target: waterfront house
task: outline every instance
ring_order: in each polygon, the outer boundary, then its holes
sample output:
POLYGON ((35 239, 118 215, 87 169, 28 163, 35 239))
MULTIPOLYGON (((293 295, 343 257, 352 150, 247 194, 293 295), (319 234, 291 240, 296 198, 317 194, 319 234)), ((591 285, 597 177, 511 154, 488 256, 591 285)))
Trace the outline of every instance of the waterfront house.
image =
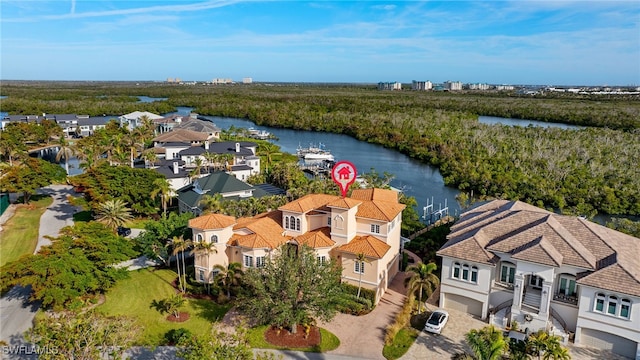
POLYGON ((519 201, 495 200, 463 213, 460 219, 452 228, 447 241, 436 254, 442 258, 440 300, 440 307, 463 311, 505 327, 515 319, 522 329, 532 333, 540 329, 567 335, 565 340, 575 336, 575 344, 595 347, 636 359, 640 359, 640 239, 613 230, 579 217, 559 215, 519 201))
MULTIPOLYGON (((180 213, 191 212, 198 217, 202 212, 202 207, 200 203, 205 195, 211 195, 220 194, 223 199, 227 199, 237 200, 252 197, 261 197, 269 194, 260 188, 251 185, 239 180, 234 176, 221 171, 217 171, 198 178, 185 186, 180 187, 176 192, 179 206, 180 213)), ((179 175, 179 170, 176 164, 174 168, 179 175)))
POLYGON ((208 214, 189 220, 189 226, 193 232, 193 242, 212 242, 218 252, 198 252, 195 257, 195 277, 200 282, 212 281, 216 271, 213 267, 218 264, 226 267, 231 262, 241 262, 243 269, 263 266, 266 260, 281 244, 307 245, 315 249, 319 263, 332 258, 343 268, 342 280, 357 286, 360 279, 363 287, 376 292, 376 303, 380 299, 399 270, 401 215, 405 205, 399 203, 397 192, 383 189, 358 189, 353 191, 351 197, 342 198, 338 196, 322 194, 311 194, 286 204, 275 210, 250 218, 235 218, 219 214, 208 214), (357 261, 358 254, 364 254, 368 261, 357 261))
POLYGON ((121 127, 126 127, 130 130, 132 130, 142 125, 143 125, 143 119, 147 119, 152 121, 164 118, 159 115, 153 113, 147 112, 136 111, 131 113, 125 114, 118 118, 121 127))

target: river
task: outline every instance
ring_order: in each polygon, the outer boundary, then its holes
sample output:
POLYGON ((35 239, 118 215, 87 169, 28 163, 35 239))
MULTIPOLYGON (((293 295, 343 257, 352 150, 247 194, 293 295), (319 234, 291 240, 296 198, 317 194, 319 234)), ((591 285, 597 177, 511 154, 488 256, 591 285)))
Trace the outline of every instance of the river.
MULTIPOLYGON (((296 130, 259 126, 251 121, 244 119, 210 116, 204 116, 222 129, 227 130, 232 126, 240 128, 252 128, 268 131, 278 138, 272 141, 279 146, 283 152, 295 154, 297 148, 322 143, 334 156, 336 161, 347 160, 355 165, 359 173, 370 172, 372 168, 380 174, 387 172, 394 176, 390 186, 403 190, 407 195, 415 197, 418 204, 416 211, 423 216, 423 207, 431 203, 435 211, 448 207, 449 215, 459 215, 460 207, 455 198, 460 193, 457 189, 445 186, 443 179, 437 168, 411 158, 396 151, 385 148, 381 146, 357 140, 346 135, 329 133, 296 130)), ((489 124, 499 123, 511 126, 527 126, 558 127, 568 129, 576 129, 580 127, 571 125, 525 120, 479 116, 479 122, 489 124)), ((82 172, 77 163, 77 159, 73 158, 69 160, 72 166, 70 170, 70 175, 74 175, 82 172)), ((179 107, 175 113, 188 115, 192 109, 188 107, 179 107)))
POLYGON ((391 186, 403 190, 407 195, 415 197, 418 203, 418 214, 423 215, 423 207, 427 205, 427 201, 434 204, 435 211, 448 205, 450 215, 459 215, 460 209, 455 197, 459 193, 457 189, 445 186, 443 179, 437 168, 413 159, 396 151, 385 148, 381 146, 357 140, 346 135, 329 133, 296 130, 259 126, 248 120, 232 118, 207 116, 206 118, 210 120, 223 130, 228 130, 231 126, 245 128, 253 127, 259 130, 265 130, 279 138, 273 142, 281 147, 281 151, 294 154, 299 146, 307 147, 311 144, 317 145, 321 142, 334 156, 336 161, 347 160, 351 162, 356 166, 358 173, 370 172, 373 167, 380 175, 386 172, 394 175, 391 186))

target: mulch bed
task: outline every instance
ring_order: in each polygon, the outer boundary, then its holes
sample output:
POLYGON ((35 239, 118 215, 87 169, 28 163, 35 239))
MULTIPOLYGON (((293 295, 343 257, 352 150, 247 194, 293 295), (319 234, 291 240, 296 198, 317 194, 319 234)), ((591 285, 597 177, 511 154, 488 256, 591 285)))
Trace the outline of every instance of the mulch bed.
POLYGON ((187 312, 181 312, 180 311, 179 316, 177 319, 173 314, 168 315, 166 319, 169 321, 174 322, 180 323, 189 320, 190 316, 191 315, 187 312))
POLYGON ((311 347, 319 345, 321 340, 320 330, 317 326, 312 326, 308 335, 305 332, 305 328, 301 325, 297 325, 297 333, 293 334, 288 330, 275 327, 268 328, 265 332, 265 340, 271 344, 287 348, 298 348, 311 347))

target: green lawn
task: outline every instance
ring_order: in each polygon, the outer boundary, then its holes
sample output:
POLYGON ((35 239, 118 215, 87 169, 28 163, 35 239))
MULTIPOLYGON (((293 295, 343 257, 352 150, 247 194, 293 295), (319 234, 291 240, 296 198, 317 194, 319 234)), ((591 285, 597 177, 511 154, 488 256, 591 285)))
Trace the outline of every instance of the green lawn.
POLYGON ((330 351, 336 349, 340 344, 340 340, 332 333, 320 327, 321 338, 321 342, 319 346, 304 348, 293 348, 289 349, 276 346, 270 343, 265 340, 264 334, 268 327, 268 325, 264 325, 249 329, 248 336, 249 343, 252 348, 265 349, 270 349, 291 350, 309 352, 318 352, 320 353, 330 351))
POLYGON ((19 258, 24 255, 31 254, 35 251, 38 239, 40 218, 44 211, 54 200, 49 196, 42 196, 34 195, 30 204, 24 205, 19 205, 14 215, 3 225, 3 229, 0 236, 0 267, 19 258))
POLYGON ((400 358, 406 353, 415 340, 419 334, 418 330, 411 328, 402 328, 395 337, 392 344, 384 346, 383 351, 383 356, 387 359, 391 360, 400 358))
POLYGON ((119 281, 117 285, 106 294, 106 302, 98 307, 97 310, 109 315, 126 315, 136 318, 143 331, 139 344, 153 346, 163 344, 164 334, 171 329, 186 328, 194 334, 207 334, 211 331, 212 323, 221 319, 230 307, 218 305, 209 300, 199 300, 189 299, 181 309, 191 314, 189 320, 181 323, 176 323, 166 320, 167 314, 161 314, 151 306, 153 300, 160 300, 168 297, 176 292, 170 284, 177 276, 175 272, 167 269, 155 270, 151 268, 131 272, 129 279, 119 281))

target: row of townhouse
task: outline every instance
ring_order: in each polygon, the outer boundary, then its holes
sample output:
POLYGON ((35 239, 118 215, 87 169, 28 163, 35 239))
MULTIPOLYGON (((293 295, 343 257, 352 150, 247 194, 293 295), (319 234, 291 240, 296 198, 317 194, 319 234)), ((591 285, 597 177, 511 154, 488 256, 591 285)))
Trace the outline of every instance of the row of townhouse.
POLYGON ((213 243, 217 251, 208 252, 200 251, 195 254, 195 278, 201 282, 211 282, 216 274, 215 265, 227 266, 233 262, 241 263, 244 269, 263 266, 267 258, 274 255, 280 245, 287 244, 298 246, 306 245, 315 249, 319 262, 327 261, 330 257, 343 267, 343 281, 356 285, 362 277, 362 286, 376 292, 378 302, 399 270, 401 214, 405 206, 399 203, 397 194, 394 190, 374 189, 359 189, 353 191, 349 198, 323 194, 311 194, 289 203, 273 211, 250 218, 236 218, 219 214, 208 214, 189 220, 189 226, 193 232, 193 242, 213 243), (358 254, 364 254, 368 261, 356 261, 358 254))
POLYGON ((574 343, 608 350, 632 359, 640 359, 640 239, 613 230, 579 217, 563 216, 517 201, 496 200, 465 212, 452 228, 446 243, 436 254, 442 258, 440 300, 441 307, 464 311, 503 327, 515 319, 526 331, 533 332, 542 329, 575 338, 574 343))

